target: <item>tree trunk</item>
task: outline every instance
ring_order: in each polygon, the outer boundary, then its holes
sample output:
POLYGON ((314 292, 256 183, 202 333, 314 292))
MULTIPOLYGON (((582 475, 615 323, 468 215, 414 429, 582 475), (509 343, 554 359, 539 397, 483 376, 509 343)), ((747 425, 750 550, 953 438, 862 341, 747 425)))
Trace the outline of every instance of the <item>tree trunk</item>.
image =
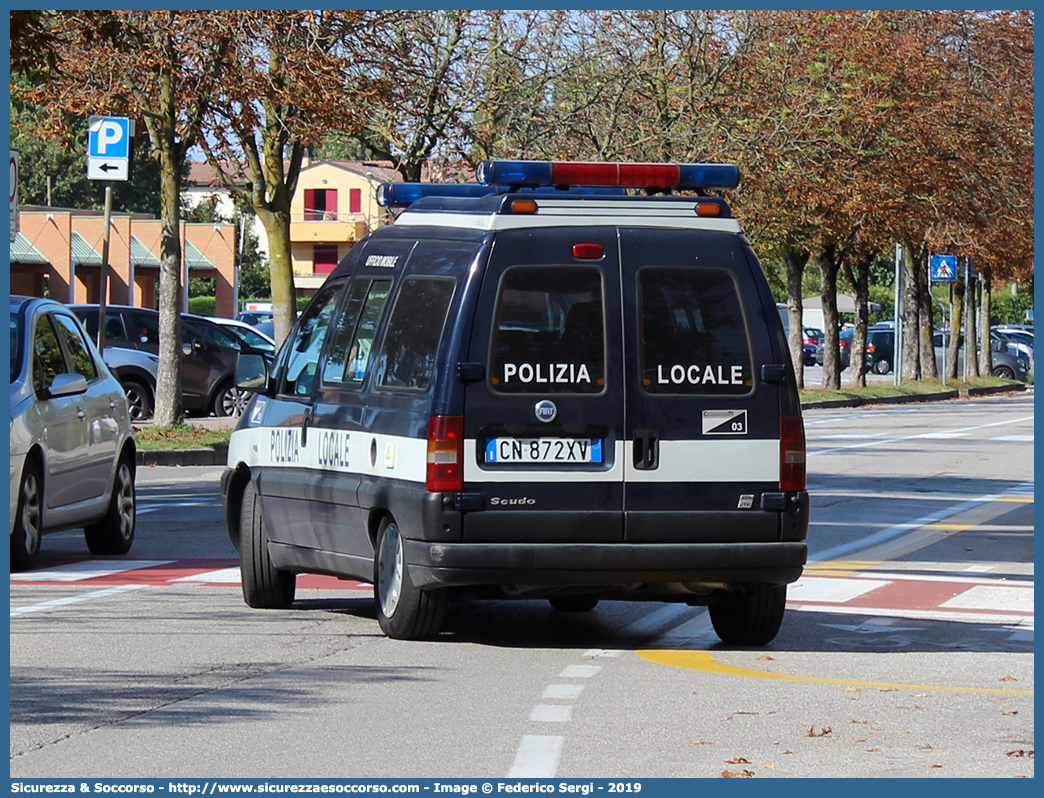
POLYGON ((928 273, 927 251, 925 247, 921 247, 914 257, 918 293, 919 297, 918 318, 918 337, 920 356, 921 379, 938 379, 938 371, 934 353, 933 337, 934 331, 934 301, 931 294, 928 273))
POLYGON ((869 285, 869 267, 876 254, 864 254, 857 258, 854 270, 846 261, 845 268, 846 278, 852 287, 855 301, 855 328, 853 336, 850 364, 850 382, 859 387, 866 387, 866 348, 868 321, 869 285))
POLYGON ((954 284, 954 302, 951 313, 950 326, 951 335, 946 357, 945 374, 948 381, 955 381, 958 375, 959 365, 959 352, 957 335, 953 334, 953 330, 960 330, 964 319, 964 301, 965 285, 963 279, 958 279, 954 284))
POLYGON ((968 283, 966 293, 966 298, 968 306, 965 322, 966 331, 965 336, 965 344, 967 348, 967 378, 979 377, 976 314, 976 296, 977 280, 972 264, 967 262, 967 275, 968 283))
POLYGON ((181 280, 182 258, 180 227, 180 190, 185 149, 176 140, 176 113, 174 93, 170 76, 162 76, 160 90, 161 122, 149 129, 153 147, 158 156, 161 178, 161 258, 159 288, 159 355, 154 422, 158 427, 178 423, 182 417, 181 340, 182 284, 181 280))
POLYGON ((831 245, 822 248, 817 258, 821 276, 821 301, 824 320, 824 359, 822 383, 824 388, 839 389, 841 370, 839 348, 839 323, 837 307, 837 277, 839 269, 836 247, 831 245))
POLYGON ((903 265, 902 307, 901 312, 903 328, 902 367, 902 378, 906 380, 919 380, 921 376, 920 359, 920 340, 918 323, 919 317, 919 297, 915 272, 916 266, 912 248, 907 242, 902 245, 903 265))
POLYGON ((296 294, 293 281, 293 271, 289 230, 289 211, 275 211, 264 209, 258 214, 268 236, 271 283, 271 293, 273 305, 274 338, 278 347, 288 335, 296 318, 296 294))
POLYGON ((981 322, 979 326, 979 375, 990 375, 992 371, 992 351, 990 338, 991 318, 990 293, 992 280, 991 270, 983 269, 980 273, 978 284, 980 291, 979 313, 981 322))
POLYGON ((788 343, 798 387, 804 387, 803 376, 803 321, 802 288, 803 273, 809 258, 809 252, 788 247, 784 253, 784 259, 786 264, 788 293, 787 301, 788 309, 788 343))

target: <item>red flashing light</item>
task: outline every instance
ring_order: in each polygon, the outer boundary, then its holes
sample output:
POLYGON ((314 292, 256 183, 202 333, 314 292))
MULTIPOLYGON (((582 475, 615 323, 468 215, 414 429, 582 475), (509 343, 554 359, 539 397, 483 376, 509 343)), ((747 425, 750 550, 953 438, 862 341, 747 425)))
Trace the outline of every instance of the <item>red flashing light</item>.
POLYGON ((579 243, 572 246, 572 254, 574 258, 579 259, 595 260, 603 258, 604 253, 604 248, 601 244, 595 243, 579 243))

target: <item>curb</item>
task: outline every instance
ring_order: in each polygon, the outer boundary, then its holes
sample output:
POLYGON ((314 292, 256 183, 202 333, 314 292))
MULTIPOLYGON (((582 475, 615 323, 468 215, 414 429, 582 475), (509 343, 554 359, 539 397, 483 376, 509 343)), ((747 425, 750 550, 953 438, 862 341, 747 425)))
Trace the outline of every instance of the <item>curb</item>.
MULTIPOLYGON (((950 400, 965 397, 972 397, 1003 393, 1013 393, 1028 390, 1025 384, 1009 385, 962 389, 927 394, 894 396, 869 399, 848 399, 801 403, 802 409, 822 409, 854 407, 883 404, 900 404, 920 402, 950 400)), ((142 466, 224 466, 227 461, 227 446, 216 446, 211 448, 175 450, 150 450, 137 452, 137 465, 142 466)))
POLYGON ((1022 383, 1016 384, 975 388, 963 388, 927 394, 915 394, 863 399, 857 398, 801 403, 801 409, 823 409, 856 407, 885 404, 900 404, 949 400, 990 395, 1004 393, 1015 393, 1027 390, 1028 386, 1022 383))
POLYGON ((210 448, 171 450, 137 450, 137 465, 142 466, 200 466, 225 465, 227 461, 227 446, 218 446, 210 448))

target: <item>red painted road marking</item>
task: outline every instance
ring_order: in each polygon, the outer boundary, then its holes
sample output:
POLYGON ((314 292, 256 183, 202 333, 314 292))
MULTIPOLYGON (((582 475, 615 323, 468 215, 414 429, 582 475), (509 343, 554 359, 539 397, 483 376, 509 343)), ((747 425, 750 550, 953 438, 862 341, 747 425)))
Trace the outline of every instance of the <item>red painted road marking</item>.
MULTIPOLYGON (((921 578, 912 575, 869 572, 862 576, 803 575, 800 581, 790 587, 788 605, 794 609, 841 608, 849 610, 966 613, 970 611, 999 616, 1033 617, 1033 584, 1031 580, 984 579, 976 575, 951 579, 944 576, 921 578)), ((136 561, 129 559, 93 560, 48 560, 35 571, 10 575, 12 585, 55 584, 91 586, 139 584, 156 586, 194 584, 218 587, 239 587, 239 561, 231 559, 191 559, 167 561, 136 561)), ((298 577, 297 588, 306 589, 372 593, 372 586, 366 583, 329 576, 306 574, 298 577)))

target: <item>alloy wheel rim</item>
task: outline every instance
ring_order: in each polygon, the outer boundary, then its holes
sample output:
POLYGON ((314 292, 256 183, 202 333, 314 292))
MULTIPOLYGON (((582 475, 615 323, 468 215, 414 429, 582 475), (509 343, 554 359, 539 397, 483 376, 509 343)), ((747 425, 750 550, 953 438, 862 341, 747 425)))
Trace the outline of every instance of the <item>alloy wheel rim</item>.
POLYGON ((41 509, 41 498, 37 480, 34 474, 24 480, 22 488, 23 507, 22 514, 22 522, 24 538, 24 550, 31 555, 37 551, 40 543, 41 509))
POLYGON ((403 555, 400 537, 396 526, 392 524, 386 529, 382 539, 382 543, 378 561, 378 594, 383 615, 389 619, 395 612, 401 595, 403 564, 403 555))
POLYGON ((118 473, 118 501, 120 525, 120 532, 124 540, 129 540, 133 534, 135 518, 135 496, 133 480, 129 466, 125 463, 121 463, 118 473))

